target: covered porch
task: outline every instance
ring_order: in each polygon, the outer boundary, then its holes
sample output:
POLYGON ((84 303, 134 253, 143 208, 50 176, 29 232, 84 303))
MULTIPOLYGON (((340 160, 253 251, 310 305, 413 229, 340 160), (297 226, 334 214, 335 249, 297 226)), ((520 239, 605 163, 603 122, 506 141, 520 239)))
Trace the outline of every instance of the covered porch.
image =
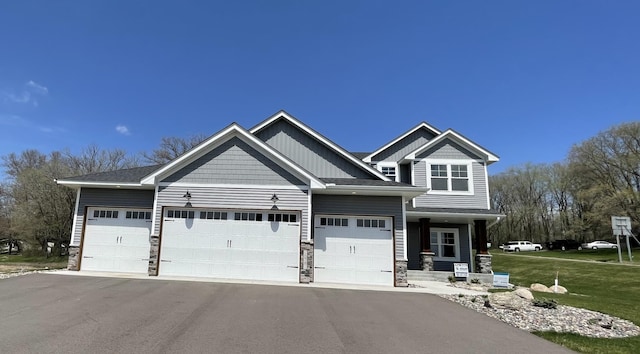
POLYGON ((408 269, 415 275, 415 271, 453 273, 454 263, 467 263, 470 273, 492 274, 491 256, 488 252, 487 243, 487 229, 501 220, 505 216, 496 211, 483 209, 424 208, 407 207, 406 213, 408 269), (473 258, 473 248, 477 251, 473 258))

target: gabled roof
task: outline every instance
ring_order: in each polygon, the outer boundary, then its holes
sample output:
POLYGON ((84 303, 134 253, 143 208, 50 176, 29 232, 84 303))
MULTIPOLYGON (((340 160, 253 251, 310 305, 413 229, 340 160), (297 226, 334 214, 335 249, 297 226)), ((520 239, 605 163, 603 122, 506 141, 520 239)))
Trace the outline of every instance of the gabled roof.
POLYGON ((283 110, 281 110, 257 125, 250 130, 251 134, 255 134, 261 130, 281 119, 283 119, 295 126, 313 138, 334 151, 358 167, 372 175, 385 181, 389 181, 389 178, 374 168, 365 163, 341 147, 292 116, 283 110))
POLYGON ((447 139, 452 140, 483 158, 488 164, 499 161, 499 157, 488 150, 477 144, 460 134, 451 129, 449 129, 444 132, 426 144, 408 154, 404 159, 412 160, 416 159, 417 154, 418 155, 439 143, 447 139))
POLYGON ((164 165, 155 165, 151 166, 147 166, 110 171, 71 177, 55 180, 58 184, 70 187, 90 186, 103 187, 123 186, 134 187, 141 187, 140 180, 146 176, 162 167, 164 165))
POLYGON ((176 172, 181 168, 187 165, 222 143, 233 137, 237 137, 265 155, 273 160, 274 162, 287 170, 295 176, 304 180, 308 180, 311 188, 324 188, 324 183, 307 171, 290 160, 236 123, 232 124, 213 135, 195 147, 179 157, 150 174, 144 177, 140 182, 144 185, 155 185, 157 181, 176 172))
POLYGON ((440 134, 440 131, 425 122, 421 122, 421 123, 406 132, 398 137, 394 139, 380 148, 364 157, 363 161, 370 163, 373 157, 377 155, 395 144, 416 131, 420 129, 425 129, 431 132, 436 136, 440 134))

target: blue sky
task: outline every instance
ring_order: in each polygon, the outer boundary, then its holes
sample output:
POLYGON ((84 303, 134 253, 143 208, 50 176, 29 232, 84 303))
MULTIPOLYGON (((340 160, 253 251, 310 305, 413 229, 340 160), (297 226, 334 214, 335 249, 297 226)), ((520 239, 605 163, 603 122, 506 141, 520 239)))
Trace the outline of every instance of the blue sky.
POLYGON ((234 121, 248 129, 282 108, 350 151, 372 151, 424 120, 440 130, 452 128, 502 157, 489 171, 493 174, 527 162, 537 163, 563 161, 570 147, 616 124, 640 120, 640 2, 634 1, 290 1, 0 1, 0 156, 32 148, 45 152, 67 148, 75 152, 92 143, 104 148, 122 148, 132 153, 153 150, 164 136, 211 135, 234 121))

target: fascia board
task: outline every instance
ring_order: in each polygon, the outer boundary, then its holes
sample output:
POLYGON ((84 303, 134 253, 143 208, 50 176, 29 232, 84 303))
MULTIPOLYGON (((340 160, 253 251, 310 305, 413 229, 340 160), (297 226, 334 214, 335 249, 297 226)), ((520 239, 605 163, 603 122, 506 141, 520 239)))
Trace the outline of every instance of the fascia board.
POLYGON ((424 216, 445 217, 456 218, 454 217, 463 218, 486 218, 488 217, 493 219, 507 217, 503 214, 494 214, 472 213, 457 213, 435 212, 408 211, 405 213, 409 216, 424 216))
POLYGON ((433 127, 425 122, 422 122, 415 127, 409 130, 395 139, 383 146, 364 158, 363 157, 363 161, 370 163, 372 162, 372 158, 376 155, 387 149, 406 137, 419 129, 424 128, 429 130, 437 136, 441 134, 439 130, 433 127))
POLYGON ((394 187, 372 186, 342 186, 327 184, 325 190, 317 194, 344 194, 377 195, 385 195, 402 196, 412 198, 419 196, 429 191, 430 189, 426 187, 394 187))
POLYGON ((160 169, 145 177, 141 180, 141 184, 146 185, 156 185, 156 179, 178 169, 178 167, 185 165, 192 160, 194 156, 199 156, 199 153, 208 148, 211 144, 225 136, 234 130, 238 130, 239 126, 235 123, 231 123, 228 127, 213 135, 200 144, 164 166, 160 169))
POLYGON ((335 151, 353 163, 375 176, 385 181, 392 181, 390 179, 379 171, 353 156, 353 155, 342 148, 303 123, 286 112, 282 110, 257 125, 249 131, 252 135, 270 124, 274 121, 282 117, 307 133, 319 141, 335 151))
POLYGON ((149 186, 143 185, 139 183, 129 183, 107 182, 95 182, 81 181, 59 180, 54 180, 57 184, 72 188, 90 187, 97 188, 112 188, 135 189, 149 189, 149 186))
POLYGON ((456 142, 473 151, 483 157, 486 161, 490 163, 499 161, 499 157, 495 155, 454 131, 449 129, 436 138, 405 156, 404 159, 411 160, 415 160, 417 155, 423 152, 429 148, 448 138, 456 142))

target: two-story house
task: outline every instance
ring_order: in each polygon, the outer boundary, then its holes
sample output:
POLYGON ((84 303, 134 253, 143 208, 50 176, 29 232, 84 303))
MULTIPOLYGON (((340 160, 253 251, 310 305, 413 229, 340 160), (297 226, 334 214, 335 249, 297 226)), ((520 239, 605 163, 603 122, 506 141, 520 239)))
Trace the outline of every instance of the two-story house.
POLYGON ((498 160, 497 156, 450 129, 442 133, 424 122, 370 154, 352 154, 282 110, 249 130, 233 123, 167 164, 114 171, 60 179, 58 183, 77 190, 68 270, 124 272, 157 275, 296 282, 343 283, 407 286, 407 269, 440 270, 451 271, 454 262, 474 264, 471 251, 473 234, 478 247, 477 272, 490 272, 490 262, 478 261, 486 257, 486 225, 500 217, 489 208, 487 165, 498 160))

